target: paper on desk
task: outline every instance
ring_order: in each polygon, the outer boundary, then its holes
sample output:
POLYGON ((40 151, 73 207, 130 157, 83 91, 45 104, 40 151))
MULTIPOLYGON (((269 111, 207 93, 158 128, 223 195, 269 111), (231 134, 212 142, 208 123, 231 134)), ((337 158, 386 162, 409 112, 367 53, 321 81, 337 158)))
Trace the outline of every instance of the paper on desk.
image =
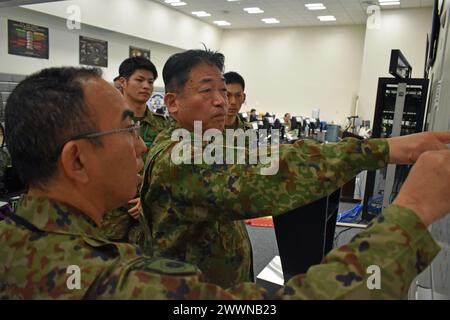
POLYGON ((284 284, 284 280, 280 256, 275 256, 272 260, 260 273, 257 277, 259 279, 263 280, 283 286, 284 284))

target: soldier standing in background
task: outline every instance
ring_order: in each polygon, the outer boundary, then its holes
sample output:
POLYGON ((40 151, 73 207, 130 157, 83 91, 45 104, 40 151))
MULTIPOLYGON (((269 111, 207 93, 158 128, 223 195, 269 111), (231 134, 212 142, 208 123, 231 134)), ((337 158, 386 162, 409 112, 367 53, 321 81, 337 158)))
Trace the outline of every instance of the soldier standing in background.
POLYGON ((245 82, 242 76, 236 72, 231 71, 224 74, 227 89, 228 111, 225 122, 225 129, 237 129, 239 128, 244 130, 251 129, 250 125, 242 120, 239 116, 239 112, 242 106, 246 99, 245 88, 245 82))
MULTIPOLYGON (((154 81, 158 78, 158 73, 156 67, 150 60, 140 57, 132 57, 124 60, 119 67, 119 75, 117 79, 126 103, 134 113, 133 121, 139 121, 141 126, 140 135, 147 147, 150 149, 156 137, 162 130, 168 126, 168 123, 163 115, 154 113, 149 110, 146 103, 152 95, 154 87, 154 81)), ((106 236, 113 240, 128 241, 139 244, 145 249, 145 243, 148 243, 148 236, 141 225, 145 225, 140 206, 140 198, 131 199, 128 206, 124 206, 105 215, 102 227, 106 236)), ((144 153, 144 164, 146 156, 144 153)))

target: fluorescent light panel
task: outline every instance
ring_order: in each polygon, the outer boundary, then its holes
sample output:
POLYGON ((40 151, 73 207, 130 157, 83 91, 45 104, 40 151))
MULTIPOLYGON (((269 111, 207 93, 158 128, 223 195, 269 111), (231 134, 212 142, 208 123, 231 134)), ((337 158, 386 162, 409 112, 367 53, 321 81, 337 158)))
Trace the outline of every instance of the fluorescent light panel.
POLYGON ((228 26, 232 24, 226 21, 221 20, 219 21, 213 21, 214 24, 216 24, 220 26, 228 26))
POLYGON ((265 18, 260 20, 264 22, 267 24, 273 24, 280 23, 280 21, 275 18, 265 18))
POLYGON ((379 0, 379 4, 382 6, 389 6, 396 5, 400 5, 400 1, 398 0, 379 0))
POLYGON ((311 3, 309 4, 305 4, 305 8, 306 7, 310 10, 323 10, 327 8, 321 3, 311 3))
POLYGON ((258 7, 252 7, 248 8, 244 8, 243 10, 250 14, 253 14, 264 13, 264 11, 258 7))
POLYGON ((318 19, 321 21, 336 21, 336 20, 335 16, 330 16, 331 15, 327 16, 318 16, 318 19))
POLYGON ((198 17, 207 17, 211 16, 211 14, 204 11, 195 11, 190 13, 192 13, 192 14, 197 16, 198 17))

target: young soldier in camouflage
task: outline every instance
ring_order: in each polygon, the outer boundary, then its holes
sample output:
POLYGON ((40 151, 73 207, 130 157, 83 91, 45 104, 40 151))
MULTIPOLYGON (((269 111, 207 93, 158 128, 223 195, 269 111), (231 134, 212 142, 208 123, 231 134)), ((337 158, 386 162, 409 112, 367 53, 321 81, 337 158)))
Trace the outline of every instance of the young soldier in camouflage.
MULTIPOLYGON (((164 116, 150 111, 147 106, 147 102, 152 95, 154 87, 154 81, 158 78, 158 73, 154 64, 147 59, 139 57, 133 57, 124 60, 119 67, 119 75, 125 101, 130 108, 135 113, 134 121, 140 121, 141 125, 140 135, 149 149, 158 134, 167 127, 167 122, 164 116)), ((144 160, 145 163, 145 155, 144 160)))
MULTIPOLYGON (((166 89, 165 103, 171 115, 178 122, 174 127, 162 132, 148 156, 141 196, 144 213, 151 229, 153 255, 168 257, 192 263, 198 266, 204 274, 206 280, 224 287, 230 287, 245 281, 251 281, 251 244, 243 219, 272 215, 279 215, 325 196, 340 187, 362 170, 372 170, 385 167, 389 163, 405 164, 414 162, 420 153, 429 149, 445 147, 439 136, 428 133, 405 137, 359 141, 355 139, 347 139, 337 144, 321 145, 312 141, 299 141, 291 145, 281 145, 279 149, 279 171, 274 175, 266 176, 260 174, 262 165, 202 164, 186 164, 176 165, 172 162, 171 153, 178 142, 171 141, 172 132, 179 127, 193 132, 194 121, 202 121, 204 131, 212 128, 223 130, 227 108, 227 88, 222 74, 224 59, 223 54, 200 50, 191 50, 171 56, 164 67, 163 74, 166 89)), ((444 134, 443 139, 449 140, 450 134, 444 134)))
POLYGON ((245 82, 242 76, 236 72, 231 71, 224 74, 227 90, 228 110, 225 122, 225 129, 251 129, 251 125, 243 121, 239 116, 239 112, 242 106, 246 99, 245 88, 245 82))
POLYGON ((6 109, 6 136, 13 163, 29 187, 29 193, 22 197, 15 213, 0 223, 0 299, 251 299, 272 298, 293 299, 400 298, 407 292, 409 282, 430 263, 439 249, 425 227, 450 211, 450 200, 447 194, 450 184, 449 151, 428 152, 419 158, 396 200, 396 204, 388 208, 382 217, 349 244, 333 251, 326 257, 326 263, 310 268, 307 274, 294 277, 273 297, 269 297, 265 290, 251 283, 241 284, 228 290, 200 281, 200 271, 192 265, 161 258, 144 257, 138 248, 130 244, 113 242, 104 238, 98 227, 105 212, 119 206, 135 194, 139 179, 137 175, 143 165, 141 157, 146 149, 131 119, 133 114, 125 105, 117 90, 100 78, 100 72, 87 69, 59 68, 44 70, 29 77, 18 85, 10 97, 6 109), (382 267, 381 290, 369 290, 366 285, 366 268, 374 264, 382 267))
MULTIPOLYGON (((141 123, 140 135, 148 148, 151 147, 157 135, 164 129, 168 127, 168 123, 163 115, 157 114, 150 111, 146 104, 153 92, 154 86, 154 81, 158 78, 158 73, 156 67, 150 60, 140 57, 132 57, 124 60, 119 67, 119 76, 116 78, 122 90, 125 102, 134 113, 133 120, 141 123)), ((102 224, 102 230, 107 237, 112 240, 123 241, 128 241, 145 246, 145 243, 149 236, 145 234, 141 225, 145 224, 140 207, 139 198, 135 197, 128 205, 107 213, 104 218, 102 224)), ((143 157, 145 162, 146 154, 143 157)))

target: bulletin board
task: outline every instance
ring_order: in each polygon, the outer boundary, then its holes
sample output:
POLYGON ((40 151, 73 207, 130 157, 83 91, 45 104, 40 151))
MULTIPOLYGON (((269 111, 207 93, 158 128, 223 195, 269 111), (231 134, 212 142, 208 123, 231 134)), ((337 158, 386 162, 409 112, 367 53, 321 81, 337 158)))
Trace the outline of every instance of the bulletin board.
POLYGON ((45 59, 49 59, 49 30, 48 28, 31 24, 12 20, 8 20, 8 53, 12 55, 16 55, 36 58, 45 59))

